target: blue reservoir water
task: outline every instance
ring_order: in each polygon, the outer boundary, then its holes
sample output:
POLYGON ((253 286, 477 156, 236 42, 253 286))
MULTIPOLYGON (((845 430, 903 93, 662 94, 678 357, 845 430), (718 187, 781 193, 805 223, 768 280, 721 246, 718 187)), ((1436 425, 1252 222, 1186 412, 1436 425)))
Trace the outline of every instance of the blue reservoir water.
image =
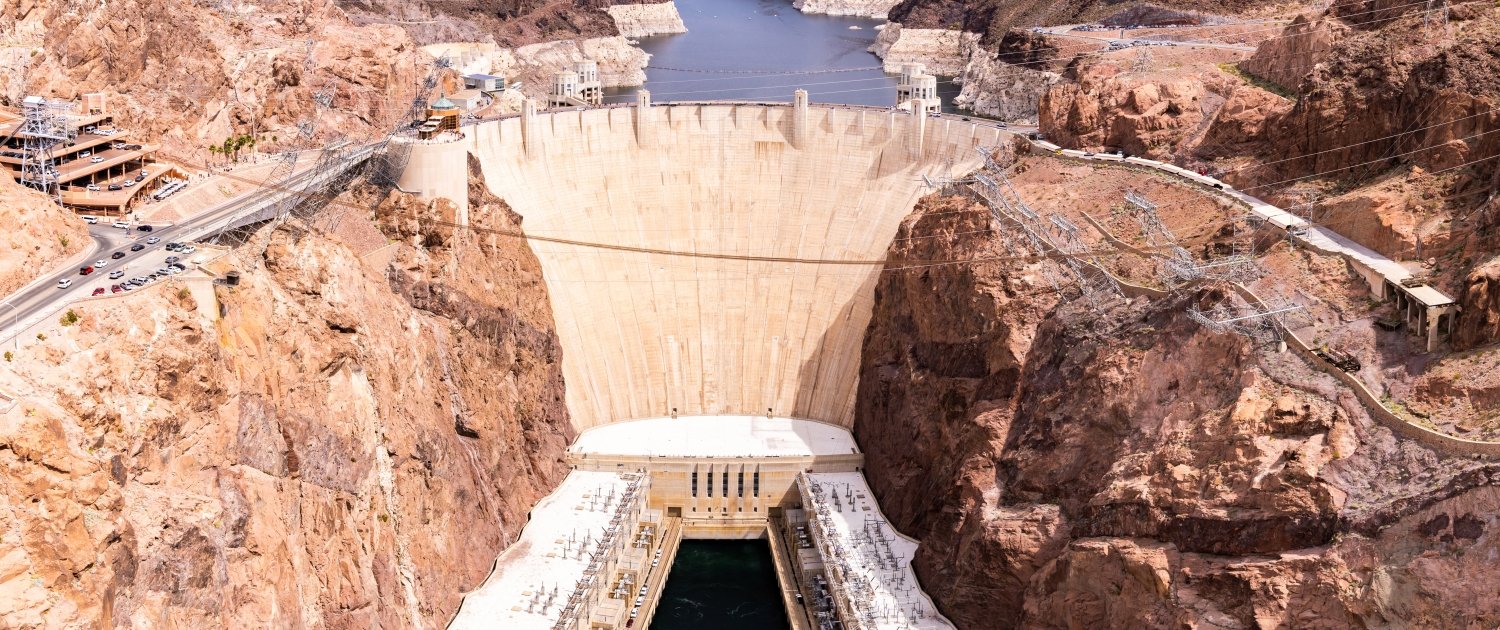
MULTIPOLYGON (((895 76, 883 73, 880 59, 868 51, 884 21, 865 18, 805 15, 793 8, 790 0, 678 0, 677 5, 688 33, 640 38, 640 48, 653 55, 644 87, 651 91, 653 102, 692 100, 736 100, 791 101, 793 90, 807 89, 811 101, 883 106, 895 105, 895 76)), ((636 88, 622 88, 606 92, 606 102, 633 101, 636 88)), ((940 78, 939 91, 946 105, 958 92, 957 86, 940 78)))
POLYGON ((684 540, 680 546, 650 630, 784 630, 790 628, 781 598, 768 543, 763 540, 736 540, 732 541, 684 540))

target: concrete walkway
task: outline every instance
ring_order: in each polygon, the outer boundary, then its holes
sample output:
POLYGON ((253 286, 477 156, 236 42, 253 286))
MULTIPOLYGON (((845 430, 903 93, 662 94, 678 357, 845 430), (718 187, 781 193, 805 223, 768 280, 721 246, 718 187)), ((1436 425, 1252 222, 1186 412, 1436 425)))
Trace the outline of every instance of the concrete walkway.
POLYGON ((1453 299, 1435 288, 1424 285, 1408 287, 1401 283, 1415 277, 1413 273, 1404 265, 1366 247, 1326 227, 1314 225, 1304 219, 1249 194, 1236 190, 1220 180, 1166 163, 1142 158, 1064 149, 1050 142, 1034 140, 1033 145, 1057 154, 1074 159, 1133 164, 1164 172, 1216 189, 1248 206, 1252 214, 1281 229, 1294 241, 1322 253, 1344 257, 1363 277, 1380 300, 1392 297, 1390 290, 1394 288, 1425 307, 1444 309, 1454 304, 1453 299))

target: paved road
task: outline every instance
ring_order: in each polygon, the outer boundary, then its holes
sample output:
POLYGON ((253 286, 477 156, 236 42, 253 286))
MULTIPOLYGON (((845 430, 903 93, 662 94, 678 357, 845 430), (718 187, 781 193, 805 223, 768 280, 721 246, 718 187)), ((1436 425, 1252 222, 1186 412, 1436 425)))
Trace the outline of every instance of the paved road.
MULTIPOLYGON (((150 233, 138 231, 136 223, 122 229, 114 227, 104 220, 88 229, 94 241, 94 249, 86 263, 52 271, 37 282, 0 301, 0 343, 9 343, 16 334, 43 318, 54 315, 72 302, 90 296, 95 288, 103 286, 108 293, 110 285, 121 282, 107 278, 110 272, 120 268, 126 271, 123 280, 146 275, 165 264, 163 259, 174 254, 163 249, 167 243, 175 241, 187 242, 211 233, 245 209, 275 192, 266 189, 254 188, 181 223, 157 228, 150 233), (108 261, 104 268, 86 276, 79 274, 80 268, 101 259, 108 261), (161 241, 145 247, 141 252, 130 252, 130 246, 137 243, 143 244, 152 235, 161 241), (59 289, 57 285, 62 278, 73 280, 71 287, 59 289), (125 252, 125 258, 116 260, 110 257, 116 252, 125 252)), ((309 169, 295 176, 287 185, 299 185, 312 175, 309 169)))
POLYGON ((1103 44, 1115 44, 1122 49, 1137 46, 1161 45, 1230 50, 1245 52, 1256 52, 1257 46, 1206 41, 1197 41, 1190 39, 1186 41, 1176 42, 1158 37, 1141 38, 1133 37, 1119 37, 1120 29, 1114 29, 1103 31, 1073 31, 1074 25, 1052 27, 1040 27, 1036 32, 1059 38, 1081 40, 1103 44))

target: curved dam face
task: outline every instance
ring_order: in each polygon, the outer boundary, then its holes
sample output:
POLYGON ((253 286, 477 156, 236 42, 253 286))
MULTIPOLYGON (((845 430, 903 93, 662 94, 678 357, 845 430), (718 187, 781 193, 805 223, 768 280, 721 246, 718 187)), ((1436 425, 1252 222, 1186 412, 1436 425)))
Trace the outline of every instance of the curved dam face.
POLYGON ((828 262, 882 260, 900 221, 927 190, 922 178, 966 174, 980 164, 976 147, 997 144, 1004 132, 991 126, 880 109, 808 105, 800 99, 797 104, 707 104, 639 106, 524 114, 471 127, 463 144, 479 159, 486 185, 520 214, 542 266, 563 348, 568 407, 578 429, 638 418, 737 414, 791 416, 850 426, 862 343, 880 265, 828 262), (602 248, 577 242, 608 244, 628 249, 602 248))

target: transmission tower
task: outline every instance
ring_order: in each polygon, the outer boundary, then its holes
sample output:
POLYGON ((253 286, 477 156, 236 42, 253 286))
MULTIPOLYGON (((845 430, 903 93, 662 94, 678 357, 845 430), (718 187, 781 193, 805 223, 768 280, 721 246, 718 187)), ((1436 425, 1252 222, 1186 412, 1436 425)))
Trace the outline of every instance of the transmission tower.
POLYGON ((57 145, 72 141, 74 136, 66 113, 72 109, 71 102, 51 101, 33 95, 23 101, 23 121, 19 131, 23 141, 22 180, 24 184, 34 187, 53 196, 55 201, 61 206, 61 188, 57 181, 54 150, 57 145))
POLYGON ((1136 57, 1132 69, 1134 72, 1143 73, 1148 72, 1152 66, 1153 58, 1153 54, 1149 45, 1138 46, 1136 57))
POLYGON ((1140 225, 1142 238, 1151 249, 1162 258, 1163 268, 1159 276, 1164 285, 1171 288, 1202 278, 1203 274, 1192 254, 1178 244, 1176 237, 1162 221, 1158 212, 1158 206, 1140 194, 1130 191, 1125 194, 1125 199, 1130 206, 1134 208, 1133 216, 1140 225))
POLYGON ((1205 311, 1195 304, 1187 309, 1188 317, 1213 332, 1238 334, 1269 344, 1280 340, 1280 329, 1284 327, 1279 320, 1280 316, 1303 311, 1304 307, 1279 298, 1274 301, 1268 301, 1259 306, 1241 302, 1233 298, 1225 298, 1205 311))

